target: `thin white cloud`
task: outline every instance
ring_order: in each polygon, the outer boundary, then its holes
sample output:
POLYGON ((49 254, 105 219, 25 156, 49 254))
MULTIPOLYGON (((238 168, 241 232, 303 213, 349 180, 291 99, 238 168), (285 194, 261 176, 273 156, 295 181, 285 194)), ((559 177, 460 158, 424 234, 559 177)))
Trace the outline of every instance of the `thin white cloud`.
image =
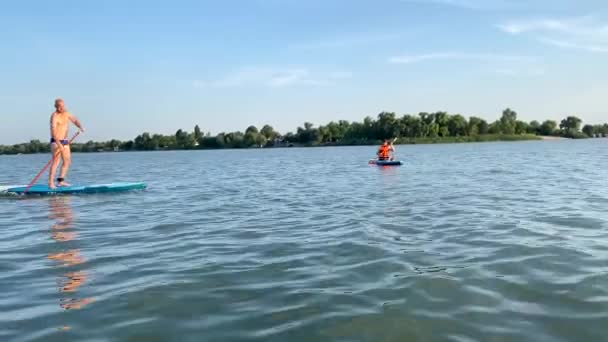
POLYGON ((603 53, 608 52, 608 25, 597 21, 598 20, 591 16, 560 19, 542 19, 513 21, 497 26, 502 30, 507 33, 514 35, 529 35, 540 42, 561 48, 581 50, 592 52, 599 52, 603 53))
POLYGON ((498 26, 504 31, 513 34, 518 34, 532 32, 547 32, 574 35, 586 36, 599 39, 608 39, 608 25, 600 23, 591 16, 583 16, 585 17, 565 18, 558 19, 554 18, 546 18, 527 20, 518 20, 509 22, 498 26))
POLYGON ((448 52, 443 52, 441 53, 434 53, 414 55, 408 55, 396 56, 389 58, 389 63, 396 64, 409 64, 422 62, 436 60, 451 60, 455 59, 483 61, 531 61, 533 58, 525 56, 515 56, 495 54, 481 53, 448 52))
POLYGON ((328 86, 332 85, 339 80, 352 77, 352 73, 341 71, 335 71, 324 74, 314 74, 307 69, 303 68, 284 68, 262 67, 254 67, 250 68, 244 68, 231 73, 219 79, 211 81, 197 80, 193 81, 194 88, 206 87, 223 88, 253 86, 257 86, 277 88, 293 86, 328 86))
POLYGON ((559 47, 569 49, 584 50, 592 52, 608 53, 608 45, 580 44, 575 43, 567 41, 548 38, 540 38, 539 40, 547 44, 559 47))
POLYGON ((499 28, 508 33, 513 34, 517 34, 526 33, 530 31, 536 31, 543 30, 567 32, 575 29, 568 23, 563 21, 557 20, 545 19, 540 20, 528 21, 510 22, 506 24, 499 25, 499 28))
POLYGON ((479 71, 486 73, 497 74, 512 77, 526 77, 543 75, 545 72, 543 68, 538 66, 536 58, 528 56, 506 55, 501 54, 483 53, 443 52, 441 53, 435 53, 412 55, 397 56, 389 59, 389 63, 398 64, 410 64, 434 61, 448 61, 459 60, 473 62, 476 67, 479 67, 479 71))

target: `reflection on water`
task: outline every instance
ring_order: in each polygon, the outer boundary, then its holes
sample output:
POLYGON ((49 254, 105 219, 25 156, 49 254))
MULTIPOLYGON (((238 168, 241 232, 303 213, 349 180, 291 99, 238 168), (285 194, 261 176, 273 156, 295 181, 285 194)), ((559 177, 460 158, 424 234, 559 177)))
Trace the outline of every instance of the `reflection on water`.
MULTIPOLYGON (((94 301, 90 298, 77 298, 76 293, 81 286, 85 283, 88 277, 87 271, 81 268, 86 264, 86 260, 78 248, 65 249, 68 243, 77 242, 78 233, 73 230, 74 217, 69 196, 54 196, 49 199, 49 218, 54 221, 51 227, 51 238, 57 242, 61 251, 48 255, 48 259, 56 261, 58 266, 62 268, 68 268, 77 266, 81 269, 62 274, 58 279, 58 291, 64 295, 60 300, 60 307, 66 310, 79 309, 94 301)), ((64 330, 69 327, 63 327, 64 330)))
POLYGON ((403 172, 403 168, 399 166, 375 165, 371 165, 373 168, 378 169, 381 175, 382 189, 378 189, 385 191, 390 191, 395 188, 398 187, 400 179, 400 172, 403 172))

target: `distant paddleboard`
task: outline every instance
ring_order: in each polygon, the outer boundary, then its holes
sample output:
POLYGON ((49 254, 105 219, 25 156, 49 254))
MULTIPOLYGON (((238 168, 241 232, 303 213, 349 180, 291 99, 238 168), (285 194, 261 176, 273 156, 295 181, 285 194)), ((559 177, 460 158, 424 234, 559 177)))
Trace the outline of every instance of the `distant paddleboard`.
POLYGON ((369 164, 373 164, 381 166, 397 166, 402 165, 402 162, 393 160, 394 161, 388 160, 381 160, 373 159, 369 161, 369 164))
POLYGON ((96 184, 90 185, 75 185, 60 187, 51 190, 47 185, 42 185, 38 184, 31 187, 26 191, 26 186, 6 186, 0 187, 0 192, 12 194, 35 194, 39 195, 60 194, 96 193, 106 193, 145 189, 147 187, 146 183, 138 182, 125 182, 121 183, 96 184))

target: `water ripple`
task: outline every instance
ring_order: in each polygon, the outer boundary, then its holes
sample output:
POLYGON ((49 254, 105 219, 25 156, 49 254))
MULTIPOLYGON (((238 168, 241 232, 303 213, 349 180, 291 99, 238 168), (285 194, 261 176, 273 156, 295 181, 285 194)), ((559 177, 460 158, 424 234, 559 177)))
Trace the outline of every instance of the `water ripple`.
MULTIPOLYGON (((111 195, 58 196, 50 198, 1 198, 0 223, 0 339, 10 341, 287 341, 598 341, 608 339, 605 326, 608 321, 608 210, 607 140, 573 141, 404 146, 398 149, 406 165, 394 169, 367 165, 372 148, 364 147, 229 151, 201 151, 75 155, 72 177, 87 183, 142 179, 149 182, 148 191, 111 195)), ((5 175, 29 175, 34 165, 44 164, 46 156, 0 157, 0 183, 28 183, 26 178, 9 178, 5 175)))

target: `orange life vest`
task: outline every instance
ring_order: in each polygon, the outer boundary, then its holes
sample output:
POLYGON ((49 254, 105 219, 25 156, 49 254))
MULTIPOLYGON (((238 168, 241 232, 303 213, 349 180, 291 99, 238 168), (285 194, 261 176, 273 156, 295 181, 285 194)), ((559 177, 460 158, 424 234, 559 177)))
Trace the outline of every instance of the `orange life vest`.
POLYGON ((390 148, 388 144, 384 144, 380 147, 379 151, 379 154, 380 158, 389 158, 390 154, 390 148))

